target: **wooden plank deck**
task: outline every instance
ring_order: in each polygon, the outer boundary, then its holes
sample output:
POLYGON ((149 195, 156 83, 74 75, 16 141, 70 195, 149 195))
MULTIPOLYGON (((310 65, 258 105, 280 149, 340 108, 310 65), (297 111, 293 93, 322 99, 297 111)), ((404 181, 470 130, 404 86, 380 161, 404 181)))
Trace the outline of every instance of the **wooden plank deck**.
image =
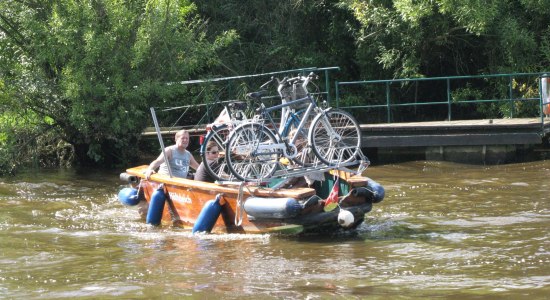
MULTIPOLYGON (((550 131, 550 119, 546 119, 543 125, 541 118, 509 118, 507 119, 493 119, 423 122, 399 123, 365 124, 360 125, 363 137, 362 143, 364 148, 422 147, 429 146, 462 146, 485 145, 514 145, 541 144, 544 136, 550 131)), ((161 132, 164 137, 172 137, 178 129, 185 128, 189 130, 191 136, 199 136, 206 133, 205 125, 192 126, 173 128, 161 128, 161 132)), ((156 138, 155 128, 148 128, 141 134, 145 138, 156 138)))
POLYGON ((444 121, 421 122, 401 123, 364 124, 360 125, 362 129, 373 130, 379 129, 384 130, 388 128, 403 129, 407 128, 408 129, 457 129, 482 128, 491 129, 497 127, 534 127, 541 128, 542 123, 540 118, 510 118, 506 119, 492 119, 470 120, 444 121))
POLYGON ((541 118, 513 118, 511 119, 493 119, 471 120, 403 123, 375 124, 365 124, 361 125, 363 136, 363 147, 368 148, 401 147, 440 146, 456 146, 522 144, 540 144, 545 131, 541 118))

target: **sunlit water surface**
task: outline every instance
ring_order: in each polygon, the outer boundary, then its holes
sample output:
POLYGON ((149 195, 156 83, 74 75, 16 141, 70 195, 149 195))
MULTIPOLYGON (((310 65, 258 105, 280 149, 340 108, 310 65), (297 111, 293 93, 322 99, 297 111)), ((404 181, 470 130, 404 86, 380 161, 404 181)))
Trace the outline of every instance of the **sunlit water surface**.
POLYGON ((17 299, 110 298, 143 299, 157 298, 260 299, 411 299, 550 299, 550 160, 530 163, 495 166, 476 166, 434 162, 416 162, 370 167, 366 174, 386 186, 386 198, 374 208, 356 232, 321 236, 287 237, 264 235, 193 235, 180 229, 167 227, 150 227, 140 220, 135 208, 122 206, 116 198, 117 191, 124 186, 118 179, 118 173, 102 171, 44 171, 0 178, 0 298, 17 299))

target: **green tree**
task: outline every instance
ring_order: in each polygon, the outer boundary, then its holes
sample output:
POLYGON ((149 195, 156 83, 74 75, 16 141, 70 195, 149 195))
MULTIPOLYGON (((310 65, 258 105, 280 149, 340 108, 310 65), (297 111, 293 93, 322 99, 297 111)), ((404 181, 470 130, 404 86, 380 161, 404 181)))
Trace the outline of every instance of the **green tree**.
POLYGON ((165 82, 189 79, 219 63, 216 51, 231 43, 236 37, 231 31, 207 39, 204 23, 197 14, 195 4, 187 0, 142 0, 130 1, 108 0, 65 0, 31 1, 5 0, 0 3, 0 80, 3 84, 0 88, 2 114, 8 115, 8 110, 23 115, 32 115, 33 122, 39 121, 39 135, 53 130, 58 138, 74 146, 78 161, 108 164, 128 160, 134 151, 128 151, 136 145, 140 131, 146 126, 148 118, 148 107, 165 104, 180 98, 181 89, 166 87, 165 82))
POLYGON ((267 1, 253 0, 244 2, 239 0, 205 0, 195 2, 198 8, 198 12, 207 20, 209 33, 217 35, 222 33, 229 28, 235 31, 239 36, 239 41, 224 49, 220 54, 224 68, 220 73, 236 75, 259 73, 268 71, 294 69, 302 67, 317 67, 340 66, 345 70, 339 74, 346 74, 352 79, 354 74, 348 74, 349 70, 353 72, 355 49, 354 37, 349 29, 349 23, 355 23, 353 16, 346 8, 341 8, 338 0, 293 0, 267 1))
POLYGON ((361 25, 355 31, 358 48, 357 56, 364 78, 393 77, 443 76, 485 73, 539 71, 549 67, 547 42, 549 38, 550 20, 549 2, 537 0, 496 0, 490 1, 468 0, 345 0, 341 3, 352 12, 361 25))
MULTIPOLYGON (((0 169, 9 170, 32 155, 40 165, 50 161, 44 153, 59 157, 69 148, 74 149, 78 161, 109 165, 132 158, 141 130, 149 123, 148 108, 203 101, 192 88, 166 83, 212 76, 230 76, 306 67, 341 66, 336 79, 346 80, 467 75, 486 73, 547 71, 550 64, 550 5, 548 0, 285 0, 278 1, 195 0, 1 0, 0 8, 0 169)), ((490 91, 472 85, 453 92, 454 96, 490 95, 490 91)), ((515 82, 513 89, 522 95, 533 95, 537 82, 515 82)), ((511 107, 484 107, 477 112, 498 116, 511 107)), ((507 93, 507 81, 490 87, 498 92, 507 93)), ((532 111, 533 107, 517 106, 515 112, 532 111)), ((364 94, 353 99, 354 103, 362 101, 364 94)))
MULTIPOLYGON (((351 11, 361 26, 354 28, 357 45, 357 57, 362 79, 426 77, 528 72, 537 72, 549 70, 550 62, 549 58, 550 20, 549 1, 533 0, 494 0, 490 1, 472 0, 343 0, 342 5, 351 11)), ((503 81, 475 91, 475 87, 464 87, 471 93, 486 95, 491 98, 506 98, 509 82, 503 81)), ((499 117, 509 114, 511 107, 507 104, 478 105, 479 112, 488 117, 499 117)), ((515 107, 516 117, 536 111, 536 103, 532 102, 530 106, 519 102, 515 107)), ((527 92, 537 88, 538 81, 532 80, 529 88, 515 90, 516 96, 529 96, 527 92)), ((423 97, 429 99, 434 98, 429 89, 421 92, 423 97)), ((404 82, 404 88, 415 92, 415 87, 404 82)), ((410 116, 413 108, 405 108, 410 116)), ((456 93, 463 95, 465 91, 456 93)), ((433 115, 431 111, 425 115, 433 115)))

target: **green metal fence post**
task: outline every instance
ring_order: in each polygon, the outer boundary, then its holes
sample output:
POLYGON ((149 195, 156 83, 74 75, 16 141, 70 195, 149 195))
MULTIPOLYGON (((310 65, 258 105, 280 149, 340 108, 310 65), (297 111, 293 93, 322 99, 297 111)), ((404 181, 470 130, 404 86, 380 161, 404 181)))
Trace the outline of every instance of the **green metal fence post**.
POLYGON ((539 87, 540 109, 540 114, 542 126, 543 130, 544 128, 544 123, 546 115, 544 112, 544 106, 548 107, 550 104, 549 102, 548 104, 548 100, 550 100, 550 96, 548 92, 550 88, 549 86, 550 82, 548 82, 550 78, 550 74, 546 73, 544 73, 539 76, 539 87))
MULTIPOLYGON (((330 87, 329 74, 328 70, 325 70, 325 82, 327 97, 327 102, 330 107, 330 102, 331 98, 330 93, 330 87)), ((337 106, 338 108, 338 105, 337 106)))
POLYGON ((513 118, 514 116, 514 109, 513 92, 513 79, 511 75, 509 77, 509 90, 510 108, 510 117, 513 118))
POLYGON ((387 114, 387 123, 391 123, 391 113, 390 96, 390 82, 386 82, 386 96, 387 114))
POLYGON ((447 87, 447 93, 448 111, 448 120, 451 121, 451 108, 452 110, 451 101, 452 101, 451 96, 450 82, 450 78, 448 78, 446 79, 447 87))
POLYGON ((539 104, 540 108, 540 116, 541 120, 542 128, 544 128, 544 121, 545 117, 543 109, 543 97, 542 84, 543 76, 540 76, 539 79, 539 96, 540 100, 539 104))
POLYGON ((339 105, 339 82, 337 81, 335 81, 335 92, 336 106, 338 109, 339 105))

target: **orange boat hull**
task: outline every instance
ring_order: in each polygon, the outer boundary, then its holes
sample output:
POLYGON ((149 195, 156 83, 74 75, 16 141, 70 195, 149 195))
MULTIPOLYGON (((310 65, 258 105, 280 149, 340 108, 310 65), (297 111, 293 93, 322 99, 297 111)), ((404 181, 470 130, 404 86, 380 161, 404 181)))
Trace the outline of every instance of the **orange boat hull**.
MULTIPOLYGON (((272 232, 289 233, 298 233, 312 231, 320 231, 330 228, 341 228, 338 223, 338 210, 327 212, 323 210, 324 200, 303 208, 298 215, 291 218, 275 218, 261 219, 250 217, 244 209, 242 203, 249 197, 259 197, 269 201, 273 198, 290 198, 295 199, 300 203, 304 203, 312 196, 316 194, 316 190, 311 188, 295 188, 274 190, 270 188, 254 186, 247 186, 242 188, 242 196, 239 202, 239 186, 233 185, 229 186, 180 178, 171 178, 165 175, 153 174, 149 180, 145 179, 143 174, 147 167, 147 165, 128 169, 126 173, 136 177, 142 193, 141 197, 150 204, 152 193, 161 187, 166 197, 166 204, 162 213, 162 223, 190 229, 194 226, 206 203, 220 195, 221 212, 214 224, 212 232, 219 233, 268 233, 272 232)), ((350 228, 356 227, 363 221, 364 215, 372 209, 372 199, 363 195, 354 195, 350 192, 346 197, 341 197, 340 207, 350 211, 354 214, 356 222, 350 228)), ((348 173, 344 174, 340 173, 341 179, 351 189, 366 186, 369 179, 361 176, 352 176, 348 173)))

